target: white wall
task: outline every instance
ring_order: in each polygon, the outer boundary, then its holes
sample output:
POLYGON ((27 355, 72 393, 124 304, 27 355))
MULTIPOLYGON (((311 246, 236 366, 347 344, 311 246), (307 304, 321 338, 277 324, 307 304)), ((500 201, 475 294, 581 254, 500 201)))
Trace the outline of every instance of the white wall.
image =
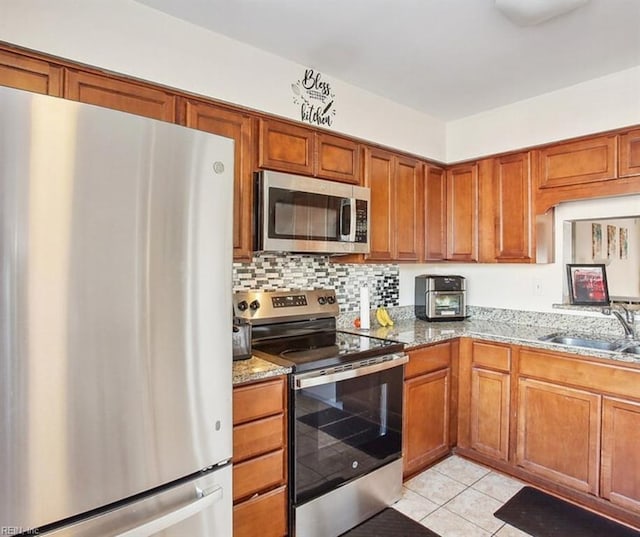
MULTIPOLYGON (((129 0, 1 0, 0 5, 0 40, 72 60, 285 117, 299 120, 299 108, 293 102, 292 84, 300 78, 307 66, 303 66, 198 27, 129 0)), ((445 159, 445 126, 443 122, 338 80, 332 80, 329 73, 323 73, 324 79, 331 83, 336 96, 337 110, 333 130, 400 149, 440 161, 445 159)))
POLYGON ((559 204, 555 212, 555 263, 542 265, 499 264, 453 264, 445 263, 422 265, 401 265, 399 274, 400 284, 400 305, 414 305, 414 279, 416 275, 429 273, 442 274, 459 274, 468 278, 468 303, 475 306, 492 307, 546 312, 553 311, 553 304, 562 303, 566 281, 564 254, 567 244, 563 223, 565 221, 589 218, 594 219, 614 218, 624 216, 638 215, 640 210, 640 195, 629 196, 559 204))
POLYGON ((590 81, 455 121, 447 123, 447 162, 453 162, 512 150, 640 123, 640 66, 590 81))

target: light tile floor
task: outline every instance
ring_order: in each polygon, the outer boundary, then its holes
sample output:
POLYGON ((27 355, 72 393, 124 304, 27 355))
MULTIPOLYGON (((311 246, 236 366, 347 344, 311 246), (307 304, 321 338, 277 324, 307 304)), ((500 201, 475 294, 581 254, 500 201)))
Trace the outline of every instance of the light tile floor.
POLYGON ((526 537, 530 535, 506 524, 492 514, 522 488, 524 483, 454 455, 444 460, 404 483, 402 498, 393 507, 443 537, 526 537))

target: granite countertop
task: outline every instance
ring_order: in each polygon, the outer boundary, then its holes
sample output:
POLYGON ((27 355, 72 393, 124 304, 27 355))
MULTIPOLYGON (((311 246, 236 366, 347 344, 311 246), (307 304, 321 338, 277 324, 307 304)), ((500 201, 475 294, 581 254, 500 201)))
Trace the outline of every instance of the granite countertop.
MULTIPOLYGON (((640 365, 640 356, 618 352, 611 352, 588 348, 570 346, 540 341, 540 337, 559 332, 577 334, 577 330, 564 330, 555 326, 534 326, 491 320, 469 320, 454 322, 428 322, 416 319, 397 320, 393 327, 375 327, 369 330, 346 329, 342 327, 344 331, 403 342, 408 350, 422 346, 465 336, 483 340, 515 344, 585 356, 604 358, 640 365)), ((610 335, 590 333, 586 337, 616 341, 622 338, 610 335)))
MULTIPOLYGON (((402 342, 407 350, 460 337, 471 337, 483 340, 514 344, 584 356, 609 359, 640 366, 640 356, 618 352, 611 352, 539 341, 540 337, 559 332, 571 334, 579 334, 581 330, 576 330, 575 325, 559 324, 555 322, 548 324, 523 324, 506 321, 509 317, 505 315, 501 318, 485 319, 470 319, 454 322, 428 322, 412 318, 397 319, 393 327, 376 327, 374 322, 370 330, 360 330, 343 325, 339 329, 343 331, 402 342)), ((248 360, 233 362, 233 385, 259 380, 275 376, 289 374, 291 369, 274 364, 255 356, 248 360)), ((622 339, 621 335, 594 332, 585 319, 578 319, 579 325, 587 337, 617 341, 622 339)), ((548 317, 556 322, 558 317, 548 317)))
POLYGON ((260 358, 254 355, 250 359, 233 361, 233 385, 234 385, 266 379, 271 377, 290 374, 291 369, 286 367, 281 366, 260 358))

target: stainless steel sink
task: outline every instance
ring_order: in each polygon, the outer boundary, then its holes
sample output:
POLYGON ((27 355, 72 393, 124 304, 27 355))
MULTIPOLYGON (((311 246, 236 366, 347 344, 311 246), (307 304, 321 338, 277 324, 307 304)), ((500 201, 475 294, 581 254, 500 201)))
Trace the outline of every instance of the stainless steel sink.
POLYGON ((574 334, 554 333, 539 338, 540 341, 562 345, 585 348, 614 352, 620 352, 629 354, 640 355, 640 341, 634 340, 610 340, 602 338, 594 338, 574 334))
POLYGON ((621 347, 621 343, 602 339, 595 339, 571 335, 557 334, 552 334, 538 338, 542 341, 563 345, 580 347, 608 351, 615 351, 621 347))

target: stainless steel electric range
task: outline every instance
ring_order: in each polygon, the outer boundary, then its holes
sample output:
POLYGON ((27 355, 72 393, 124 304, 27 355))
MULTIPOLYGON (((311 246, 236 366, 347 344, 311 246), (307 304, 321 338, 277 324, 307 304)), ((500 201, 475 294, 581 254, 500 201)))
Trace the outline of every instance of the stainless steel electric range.
POLYGON ((310 291, 240 292, 234 295, 234 314, 251 324, 253 353, 265 359, 291 368, 289 399, 289 471, 290 535, 301 537, 336 537, 400 499, 402 484, 402 438, 403 364, 408 362, 401 343, 339 331, 335 326, 339 311, 335 291, 323 289, 310 291))

